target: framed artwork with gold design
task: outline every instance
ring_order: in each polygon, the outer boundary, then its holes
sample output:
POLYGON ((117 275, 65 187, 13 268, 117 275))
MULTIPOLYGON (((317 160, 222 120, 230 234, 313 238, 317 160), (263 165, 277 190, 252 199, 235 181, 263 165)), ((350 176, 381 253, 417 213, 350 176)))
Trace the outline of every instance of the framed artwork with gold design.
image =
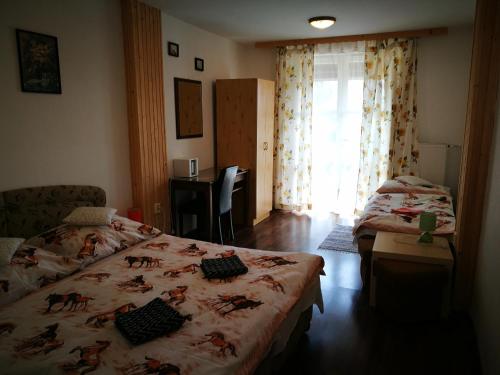
POLYGON ((57 38, 49 35, 17 29, 16 33, 19 61, 21 84, 21 89, 25 92, 42 93, 61 94, 61 84, 57 38))

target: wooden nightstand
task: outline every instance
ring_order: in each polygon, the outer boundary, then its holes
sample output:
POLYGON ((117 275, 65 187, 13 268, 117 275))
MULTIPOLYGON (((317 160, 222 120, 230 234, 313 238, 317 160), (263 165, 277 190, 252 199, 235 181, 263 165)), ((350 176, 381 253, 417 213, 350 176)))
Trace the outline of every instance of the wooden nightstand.
POLYGON ((446 315, 449 307, 449 303, 451 286, 451 279, 454 259, 449 247, 448 240, 445 238, 434 236, 434 242, 431 244, 423 244, 418 242, 418 235, 387 232, 378 232, 374 243, 371 264, 370 302, 370 306, 376 306, 376 278, 374 274, 373 265, 376 260, 385 259, 425 264, 441 265, 445 267, 448 273, 448 282, 444 294, 442 310, 444 316, 446 315))

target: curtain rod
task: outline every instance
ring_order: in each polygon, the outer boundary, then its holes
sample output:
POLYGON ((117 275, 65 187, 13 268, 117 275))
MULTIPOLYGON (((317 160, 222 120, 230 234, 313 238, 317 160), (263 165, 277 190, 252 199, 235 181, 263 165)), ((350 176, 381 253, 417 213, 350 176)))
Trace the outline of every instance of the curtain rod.
POLYGON ((341 42, 351 42, 371 40, 382 40, 392 38, 411 38, 447 35, 448 31, 448 27, 439 27, 433 28, 400 31, 379 33, 367 34, 349 35, 317 38, 299 39, 281 40, 271 41, 255 42, 255 48, 269 48, 289 46, 293 45, 314 44, 334 43, 341 42))

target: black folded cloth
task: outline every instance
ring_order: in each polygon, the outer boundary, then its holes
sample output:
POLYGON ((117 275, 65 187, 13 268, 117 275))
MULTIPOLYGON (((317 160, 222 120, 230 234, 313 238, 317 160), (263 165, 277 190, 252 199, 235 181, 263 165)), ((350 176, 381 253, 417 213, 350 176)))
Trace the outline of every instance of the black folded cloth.
POLYGON ((232 256, 223 258, 207 259, 202 259, 201 268, 205 275, 206 279, 222 279, 239 275, 247 273, 248 269, 245 265, 236 254, 232 256))
POLYGON ((181 328, 186 318, 159 298, 156 298, 147 304, 135 310, 125 313, 118 313, 115 320, 115 325, 126 339, 135 345, 143 343, 177 330, 181 328))

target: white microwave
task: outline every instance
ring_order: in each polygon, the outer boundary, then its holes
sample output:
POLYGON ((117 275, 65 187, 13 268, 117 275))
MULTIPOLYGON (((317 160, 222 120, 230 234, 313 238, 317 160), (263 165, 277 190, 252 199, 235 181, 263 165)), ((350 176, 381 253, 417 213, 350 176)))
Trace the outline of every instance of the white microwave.
POLYGON ((198 175, 198 158, 193 158, 189 159, 173 159, 174 175, 176 177, 194 177, 198 175))

